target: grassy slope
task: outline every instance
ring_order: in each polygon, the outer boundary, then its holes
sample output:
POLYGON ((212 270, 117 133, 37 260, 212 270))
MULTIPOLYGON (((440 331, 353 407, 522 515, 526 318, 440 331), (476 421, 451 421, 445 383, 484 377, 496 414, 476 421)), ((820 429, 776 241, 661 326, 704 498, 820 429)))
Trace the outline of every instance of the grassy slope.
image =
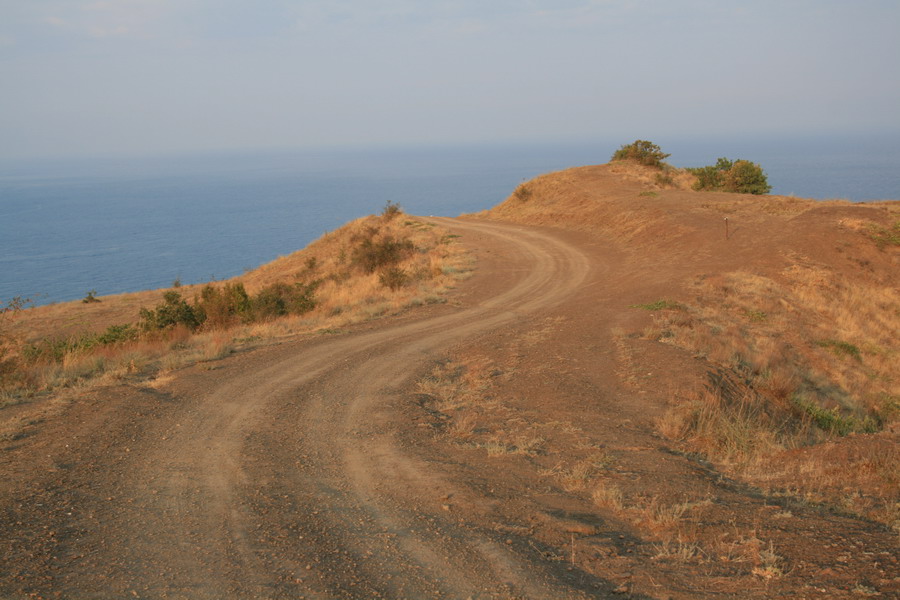
MULTIPOLYGON (((155 375, 192 362, 222 357, 237 348, 285 336, 333 330, 420 304, 445 302, 444 294, 470 271, 470 259, 447 231, 419 219, 400 214, 389 218, 383 215, 361 218, 325 235, 307 247, 228 281, 243 283, 250 295, 275 282, 321 282, 315 293, 316 309, 304 314, 217 330, 202 330, 194 335, 180 329, 116 346, 67 353, 60 362, 41 361, 18 368, 21 376, 0 386, 1 402, 14 403, 35 393, 90 383, 155 375), (409 240, 416 248, 395 265, 409 277, 407 283, 397 289, 387 288, 380 280, 381 271, 368 273, 354 262, 354 252, 365 239, 377 243, 388 236, 396 240, 409 240)), ((103 297, 97 303, 67 302, 2 315, 0 342, 6 341, 7 357, 16 355, 24 345, 46 339, 73 338, 88 332, 101 332, 111 325, 138 322, 140 308, 151 308, 160 302, 164 289, 103 297)), ((183 297, 190 299, 200 293, 201 285, 178 287, 183 297)))
POLYGON ((652 323, 640 331, 626 332, 680 348, 731 383, 715 386, 704 380, 681 385, 668 414, 658 422, 660 431, 759 485, 821 501, 840 499, 845 508, 900 526, 897 497, 900 456, 896 445, 900 413, 900 347, 895 336, 900 329, 900 253, 897 243, 900 201, 858 205, 783 197, 689 191, 690 176, 679 175, 673 188, 657 185, 655 170, 624 162, 549 173, 524 184, 502 204, 481 214, 490 218, 583 231, 619 243, 634 265, 658 280, 659 296, 647 298, 643 308, 652 312, 652 323), (857 494, 848 503, 848 488, 857 494))

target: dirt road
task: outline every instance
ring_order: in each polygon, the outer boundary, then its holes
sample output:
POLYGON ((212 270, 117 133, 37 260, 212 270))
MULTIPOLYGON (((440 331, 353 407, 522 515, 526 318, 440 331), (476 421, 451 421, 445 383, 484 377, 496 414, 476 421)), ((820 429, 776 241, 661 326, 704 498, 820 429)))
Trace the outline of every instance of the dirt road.
POLYGON ((212 370, 196 369, 183 373, 162 391, 117 389, 98 392, 108 398, 82 399, 65 412, 65 420, 35 425, 34 435, 7 449, 7 459, 35 453, 34 445, 43 443, 41 465, 19 465, 3 494, 3 553, 8 559, 0 584, 3 595, 82 597, 286 598, 581 597, 593 589, 589 582, 564 578, 499 535, 469 524, 450 507, 471 493, 442 476, 439 468, 403 448, 396 435, 406 390, 436 356, 458 342, 560 302, 581 284, 591 267, 584 253, 552 237, 513 226, 445 221, 456 231, 476 243, 491 274, 459 308, 440 308, 397 324, 249 353, 216 364, 212 370))
MULTIPOLYGON (((181 370, 170 381, 148 385, 125 384, 76 392, 67 400, 6 407, 22 424, 0 444, 0 598, 672 598, 818 598, 895 597, 900 588, 896 533, 879 524, 795 498, 771 496, 736 481, 659 435, 655 420, 666 411, 674 390, 708 380, 710 366, 685 352, 638 336, 648 317, 632 305, 667 296, 683 277, 676 267, 590 236, 475 220, 437 219, 477 252, 479 269, 447 305, 431 305, 345 331, 246 351, 181 370), (435 370, 455 372, 467 364, 468 406, 452 415, 415 385, 435 370)), ((712 253, 681 269, 715 270, 727 255, 712 253)))

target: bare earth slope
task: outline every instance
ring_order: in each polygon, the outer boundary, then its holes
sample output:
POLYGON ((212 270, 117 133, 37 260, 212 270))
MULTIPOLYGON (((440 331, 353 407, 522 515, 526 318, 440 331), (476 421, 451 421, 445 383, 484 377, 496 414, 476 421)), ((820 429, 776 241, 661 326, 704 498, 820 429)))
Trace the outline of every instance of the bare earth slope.
MULTIPOLYGON (((0 597, 124 598, 825 598, 896 597, 900 590, 897 533, 881 523, 796 498, 765 495, 660 436, 658 423, 681 388, 706 381, 716 365, 675 346, 630 334, 651 324, 647 312, 628 308, 682 291, 694 275, 735 269, 728 248, 768 246, 791 235, 739 207, 726 214, 756 241, 720 238, 721 207, 700 208, 685 221, 666 221, 667 198, 653 206, 639 181, 605 189, 648 203, 644 216, 608 214, 607 227, 584 218, 557 230, 481 219, 439 220, 477 253, 479 269, 450 305, 431 306, 333 335, 260 349, 183 370, 167 383, 147 387, 119 386, 84 392, 46 413, 36 404, 26 427, 2 442, 0 501, 0 597), (668 254, 638 251, 669 246, 668 254), (713 228, 708 238, 691 229, 713 228)), ((760 265, 788 266, 782 254, 761 252, 760 265)), ((891 260, 865 248, 865 261, 891 260)), ((887 432, 874 436, 894 445, 887 432)))

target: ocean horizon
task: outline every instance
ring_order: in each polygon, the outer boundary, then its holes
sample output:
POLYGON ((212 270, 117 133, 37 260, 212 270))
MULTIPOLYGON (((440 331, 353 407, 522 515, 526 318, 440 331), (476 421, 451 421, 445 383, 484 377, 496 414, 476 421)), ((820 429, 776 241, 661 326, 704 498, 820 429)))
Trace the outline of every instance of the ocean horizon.
MULTIPOLYGON (((488 209, 504 200, 518 184, 537 175, 574 166, 605 163, 622 141, 589 142, 201 153, 150 157, 25 159, 0 159, 0 303, 15 297, 31 298, 37 305, 83 298, 91 289, 102 295, 168 287, 176 280, 186 284, 229 278, 302 248, 324 234, 356 218, 380 211, 387 201, 400 204, 409 214, 451 216, 488 209)), ((802 138, 653 139, 670 155, 668 162, 679 167, 713 164, 718 157, 744 158, 762 165, 775 194, 821 199, 845 199, 856 202, 900 198, 900 134, 876 136, 822 136, 802 138)))

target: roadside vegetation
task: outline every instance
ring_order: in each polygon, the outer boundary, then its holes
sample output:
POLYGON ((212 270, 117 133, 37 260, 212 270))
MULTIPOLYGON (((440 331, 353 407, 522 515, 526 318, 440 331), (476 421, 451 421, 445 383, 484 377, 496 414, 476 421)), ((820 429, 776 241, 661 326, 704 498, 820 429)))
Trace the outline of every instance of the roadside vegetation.
POLYGON ((92 289, 84 301, 31 309, 21 298, 8 302, 0 313, 0 404, 16 403, 43 393, 74 386, 133 378, 148 378, 191 363, 220 358, 236 350, 291 335, 338 331, 343 327, 419 305, 445 302, 446 293, 471 272, 471 259, 446 230, 404 214, 396 204, 388 203, 381 214, 362 218, 324 236, 305 249, 279 259, 231 280, 192 286, 178 285, 158 293, 156 304, 126 307, 126 297, 98 298, 92 289), (45 315, 63 313, 52 321, 79 324, 63 335, 47 328, 45 315), (129 314, 133 320, 109 323, 105 314, 129 314))

